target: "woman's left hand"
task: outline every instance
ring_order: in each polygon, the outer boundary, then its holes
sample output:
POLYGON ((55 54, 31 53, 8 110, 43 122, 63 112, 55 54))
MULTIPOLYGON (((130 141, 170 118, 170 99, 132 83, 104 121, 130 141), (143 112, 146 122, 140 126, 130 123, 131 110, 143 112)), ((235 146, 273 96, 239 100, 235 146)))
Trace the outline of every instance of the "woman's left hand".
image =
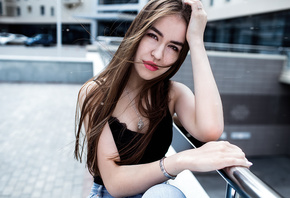
POLYGON ((207 13, 206 13, 200 0, 184 0, 184 3, 190 5, 192 9, 191 18, 189 23, 186 37, 188 42, 190 43, 191 42, 195 39, 198 39, 198 41, 202 41, 203 43, 203 37, 207 21, 207 13))

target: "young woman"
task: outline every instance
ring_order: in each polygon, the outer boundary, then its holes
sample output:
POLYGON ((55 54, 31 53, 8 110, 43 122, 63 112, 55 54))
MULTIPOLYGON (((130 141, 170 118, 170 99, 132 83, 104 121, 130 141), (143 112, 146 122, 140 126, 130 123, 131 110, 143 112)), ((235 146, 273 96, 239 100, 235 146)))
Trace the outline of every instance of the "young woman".
POLYGON ((84 125, 87 144, 87 165, 90 172, 94 177, 94 184, 90 197, 162 197, 162 193, 167 192, 163 197, 185 197, 179 189, 164 183, 168 178, 172 178, 185 169, 204 172, 219 169, 230 166, 250 166, 250 162, 245 158, 245 154, 237 147, 227 142, 216 141, 223 131, 223 116, 221 99, 213 76, 203 43, 203 35, 207 20, 205 12, 200 1, 196 0, 151 0, 138 15, 130 27, 118 49, 106 69, 94 79, 87 82, 80 91, 79 96, 80 117, 76 133, 76 140, 75 155, 77 159, 82 159, 83 147, 80 142, 81 126, 84 125), (181 152, 167 158, 163 158, 171 143, 172 137, 172 117, 175 113, 186 130, 197 139, 203 142, 209 142, 199 148, 181 152), (190 48, 194 82, 195 95, 183 84, 171 81, 170 78, 176 73, 186 57, 190 48))

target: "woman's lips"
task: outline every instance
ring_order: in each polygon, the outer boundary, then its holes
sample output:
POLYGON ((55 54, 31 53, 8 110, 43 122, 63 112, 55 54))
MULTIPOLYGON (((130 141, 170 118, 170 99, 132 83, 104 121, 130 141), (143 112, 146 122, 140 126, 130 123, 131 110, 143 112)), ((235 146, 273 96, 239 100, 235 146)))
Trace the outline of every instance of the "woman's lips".
POLYGON ((150 61, 143 61, 144 66, 151 71, 155 71, 159 69, 154 62, 150 61))

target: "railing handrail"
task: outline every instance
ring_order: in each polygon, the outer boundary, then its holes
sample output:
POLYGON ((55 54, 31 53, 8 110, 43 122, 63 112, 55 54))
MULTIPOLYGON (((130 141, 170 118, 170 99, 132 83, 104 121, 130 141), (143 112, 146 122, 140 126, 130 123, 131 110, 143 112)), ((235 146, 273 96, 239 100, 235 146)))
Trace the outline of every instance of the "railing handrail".
POLYGON ((249 197, 259 197, 276 198, 280 198, 281 196, 275 191, 270 187, 267 185, 251 172, 248 168, 242 167, 232 167, 228 168, 225 168, 224 170, 234 183, 238 185, 249 197))
POLYGON ((210 49, 212 48, 217 50, 218 51, 222 48, 226 50, 235 51, 235 50, 244 51, 255 51, 253 50, 262 51, 266 51, 273 52, 271 53, 277 52, 277 54, 281 54, 286 53, 290 51, 290 49, 289 47, 273 46, 257 45, 241 44, 223 43, 209 42, 205 42, 205 47, 210 49))
MULTIPOLYGON (((245 198, 258 198, 262 197, 273 198, 281 198, 283 197, 279 194, 269 186, 262 181, 256 176, 247 168, 243 167, 230 167, 222 170, 217 170, 217 171, 227 183, 230 187, 234 189, 238 194, 245 198)), ((174 130, 173 136, 173 140, 172 145, 176 152, 179 152, 186 149, 197 148, 184 134, 174 123, 173 132, 174 130)), ((226 197, 231 197, 230 195, 226 197)))

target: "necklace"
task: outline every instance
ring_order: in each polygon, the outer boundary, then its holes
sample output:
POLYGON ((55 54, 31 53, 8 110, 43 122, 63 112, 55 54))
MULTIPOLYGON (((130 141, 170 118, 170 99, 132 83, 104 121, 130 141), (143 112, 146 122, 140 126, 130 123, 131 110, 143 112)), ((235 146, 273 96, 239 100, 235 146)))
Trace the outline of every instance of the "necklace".
MULTIPOLYGON (((135 112, 138 117, 139 120, 137 126, 138 130, 141 130, 143 128, 144 124, 144 123, 136 108, 135 107, 135 101, 134 104, 132 106, 135 112)), ((130 103, 133 101, 130 96, 129 92, 128 92, 126 88, 125 90, 130 101, 130 103)))

